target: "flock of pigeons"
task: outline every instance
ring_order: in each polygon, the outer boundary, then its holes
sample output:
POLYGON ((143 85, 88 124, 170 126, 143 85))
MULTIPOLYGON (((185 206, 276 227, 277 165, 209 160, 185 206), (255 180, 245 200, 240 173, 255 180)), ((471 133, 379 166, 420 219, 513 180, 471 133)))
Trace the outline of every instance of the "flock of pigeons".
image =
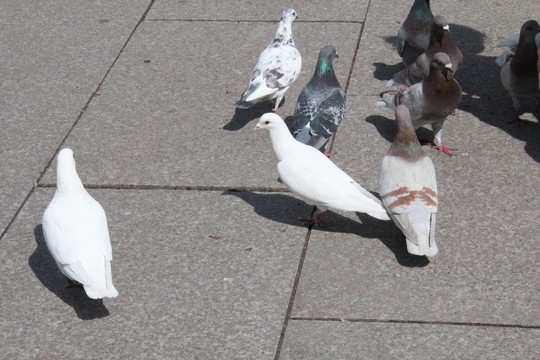
MULTIPOLYGON (((382 202, 330 161, 329 140, 343 120, 346 112, 346 95, 336 78, 332 61, 338 56, 333 46, 325 46, 320 51, 314 74, 299 96, 294 113, 294 119, 291 130, 277 113, 284 95, 300 73, 302 60, 292 38, 292 22, 298 17, 294 8, 283 11, 274 39, 262 53, 254 69, 248 87, 234 107, 246 109, 261 101, 274 101, 273 113, 263 114, 254 129, 268 129, 277 161, 277 168, 281 180, 290 190, 316 209, 307 223, 317 225, 327 209, 362 212, 381 220, 392 220, 405 236, 407 249, 411 254, 433 256, 438 252, 434 237, 438 202, 436 178, 434 165, 416 136, 415 129, 430 123, 434 133, 433 148, 450 155, 454 149, 442 145, 441 131, 445 118, 454 112, 461 100, 461 87, 452 76, 463 62, 463 56, 451 39, 447 21, 443 16, 432 16, 429 0, 415 0, 410 12, 398 33, 397 48, 406 68, 395 74, 387 85, 403 85, 400 89, 383 92, 378 104, 395 110, 397 130, 395 139, 382 161, 378 175, 378 189, 382 202)), ((77 173, 72 149, 64 148, 57 155, 57 183, 55 195, 43 214, 42 225, 47 247, 70 286, 82 286, 90 298, 116 297, 118 293, 112 282, 111 268, 112 252, 105 213, 102 207, 85 189, 77 173)), ((519 115, 537 110, 540 104, 538 75, 540 71, 538 51, 540 47, 540 23, 532 20, 524 23, 519 34, 514 34, 498 46, 510 48, 496 60, 501 67, 501 81, 512 98, 516 114, 515 120, 519 122, 519 115)))

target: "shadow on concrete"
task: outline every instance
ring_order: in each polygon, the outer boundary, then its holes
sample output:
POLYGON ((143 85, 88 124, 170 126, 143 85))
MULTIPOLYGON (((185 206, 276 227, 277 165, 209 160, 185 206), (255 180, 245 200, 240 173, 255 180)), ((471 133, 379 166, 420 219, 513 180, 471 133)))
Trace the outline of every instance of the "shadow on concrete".
POLYGON ((56 295, 62 301, 73 308, 80 319, 85 320, 89 320, 106 317, 110 314, 104 305, 102 300, 97 300, 91 299, 87 296, 82 287, 66 288, 66 277, 61 273, 49 252, 44 240, 41 223, 34 228, 34 236, 37 244, 37 248, 31 256, 28 261, 30 267, 36 276, 45 287, 56 295))
MULTIPOLYGON (((514 116, 513 104, 510 97, 500 82, 500 69, 496 63, 494 57, 480 55, 485 49, 486 36, 476 29, 456 24, 451 24, 450 29, 453 41, 463 53, 464 62, 457 72, 455 78, 460 84, 464 93, 463 97, 458 109, 470 113, 481 121, 504 131, 511 136, 526 143, 524 147, 527 154, 536 161, 540 163, 540 124, 536 122, 525 122, 518 126, 512 123, 508 123, 514 116)), ((381 80, 389 80, 395 72, 403 68, 403 64, 388 65, 380 63, 375 63, 374 78, 381 80)), ((388 140, 387 125, 380 125, 381 117, 371 117, 365 120, 375 125, 383 137, 388 140)), ((396 36, 383 38, 388 43, 395 44, 396 36)), ((533 114, 539 120, 539 114, 533 114)), ((501 53, 506 50, 501 48, 501 53)))
MULTIPOLYGON (((391 221, 382 221, 362 213, 356 213, 359 222, 329 210, 322 219, 323 226, 314 227, 312 231, 355 234, 363 238, 378 239, 394 254, 399 264, 409 267, 419 267, 426 266, 429 262, 426 257, 420 257, 411 255, 407 252, 404 238, 398 240, 395 235, 397 230, 391 221)), ((295 226, 307 227, 300 219, 309 218, 313 211, 313 207, 290 195, 232 191, 226 191, 221 194, 236 196, 252 206, 257 214, 273 221, 295 226)))
MULTIPOLYGON (((395 119, 390 119, 383 116, 377 115, 373 115, 366 118, 366 122, 374 125, 381 136, 391 144, 394 140, 396 129, 395 119)), ((419 127, 416 131, 417 136, 421 142, 433 142, 434 136, 433 132, 427 128, 423 127, 419 127)))
MULTIPOLYGON (((236 131, 241 129, 245 126, 251 121, 255 119, 259 118, 264 114, 272 111, 273 103, 268 101, 264 101, 256 104, 254 106, 248 109, 243 109, 235 108, 235 113, 231 119, 227 124, 223 126, 223 129, 229 131, 236 131)), ((285 102, 285 96, 280 103, 280 108, 285 102)))

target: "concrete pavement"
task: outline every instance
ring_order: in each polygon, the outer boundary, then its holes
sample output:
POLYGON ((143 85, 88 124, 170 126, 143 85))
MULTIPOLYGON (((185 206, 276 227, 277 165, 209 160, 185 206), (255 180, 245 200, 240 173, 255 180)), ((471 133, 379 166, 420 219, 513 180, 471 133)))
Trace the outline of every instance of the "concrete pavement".
MULTIPOLYGON (((311 207, 295 197, 279 182, 268 134, 251 130, 265 106, 243 113, 231 107, 245 88, 257 57, 273 36, 282 9, 294 6, 300 18, 293 24, 293 37, 303 57, 302 74, 289 90, 279 113, 284 117, 292 115, 297 96, 312 74, 320 47, 332 43, 340 55, 335 64, 336 74, 348 94, 348 113, 335 139, 333 161, 369 190, 376 190, 376 172, 394 134, 392 111, 374 105, 387 80, 400 65, 392 42, 413 1, 340 1, 210 2, 151 0, 106 2, 81 0, 45 2, 32 0, 23 2, 0 1, 0 69, 2 76, 0 156, 3 164, 0 176, 0 319, 0 358, 171 359, 527 359, 540 358, 540 277, 538 272, 540 188, 540 127, 537 114, 524 116, 532 122, 518 127, 506 122, 512 118, 512 103, 499 81, 495 45, 518 30, 524 21, 538 18, 538 5, 532 0, 498 3, 482 0, 466 4, 460 0, 432 1, 432 12, 449 18, 453 38, 466 59, 456 76, 465 93, 458 111, 445 122, 443 133, 445 145, 460 149, 451 157, 430 151, 437 171, 440 201, 436 234, 440 252, 433 260, 410 256, 391 223, 352 213, 328 212, 324 227, 309 230, 297 219, 310 215, 311 207), (79 289, 67 289, 42 239, 41 217, 54 192, 56 152, 66 145, 74 150, 79 176, 107 212, 114 257, 111 267, 119 298, 91 301, 79 289)), ((430 138, 432 131, 421 129, 419 135, 430 138)))

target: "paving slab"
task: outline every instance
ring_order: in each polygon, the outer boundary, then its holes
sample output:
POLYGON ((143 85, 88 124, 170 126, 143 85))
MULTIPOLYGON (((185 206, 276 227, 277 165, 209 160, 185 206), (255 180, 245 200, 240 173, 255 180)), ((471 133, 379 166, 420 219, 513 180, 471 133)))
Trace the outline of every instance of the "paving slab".
POLYGON ((287 8, 293 8, 297 11, 300 21, 363 21, 366 12, 368 1, 364 0, 354 2, 343 0, 334 1, 330 3, 322 0, 309 1, 301 0, 286 1, 282 0, 268 2, 243 0, 223 1, 209 1, 201 2, 190 0, 181 2, 172 0, 157 0, 148 15, 148 19, 162 19, 219 20, 279 21, 282 11, 287 8))
MULTIPOLYGON (((393 224, 361 218, 364 223, 351 227, 352 223, 331 221, 328 228, 312 232, 292 316, 312 318, 320 317, 470 322, 538 326, 540 322, 539 274, 536 259, 539 250, 537 235, 540 229, 537 219, 540 202, 537 195, 540 191, 538 158, 527 149, 525 137, 531 141, 539 136, 533 123, 519 128, 507 124, 502 114, 512 115, 495 85, 479 95, 472 93, 461 108, 444 123, 443 136, 445 144, 459 148, 452 158, 428 149, 436 167, 440 200, 436 233, 440 253, 430 262, 425 258, 416 259, 406 253, 404 240, 397 238, 393 224), (483 109, 471 111, 471 107, 478 98, 486 99, 490 96, 498 101, 483 109)), ((378 167, 394 136, 394 116, 391 110, 374 106, 379 92, 385 90, 385 79, 373 64, 391 56, 394 51, 391 44, 385 42, 385 36, 392 36, 394 31, 385 31, 380 19, 394 19, 396 11, 378 3, 372 3, 349 87, 349 106, 346 120, 338 132, 334 146, 335 162, 368 189, 375 190, 378 167)), ((471 39, 485 44, 489 38, 478 29, 493 28, 493 18, 483 17, 474 22, 473 16, 461 11, 460 18, 466 25, 457 28, 471 39)), ((467 73, 472 49, 466 48, 465 63, 458 73, 465 72, 464 87, 477 88, 480 83, 496 83, 498 74, 483 73, 475 68, 475 77, 467 73)), ((431 130, 419 129, 418 135, 429 140, 433 136, 431 130)))
POLYGON ((0 72, 2 76, 2 95, 0 99, 0 156, 2 164, 0 175, 0 201, 3 205, 0 211, 0 229, 1 233, 47 164, 62 139, 70 128, 146 9, 149 1, 123 1, 97 6, 93 3, 85 1, 61 1, 49 2, 35 1, 13 2, 4 0, 0 14, 0 72))
POLYGON ((468 359, 532 359, 538 355, 538 339, 540 335, 540 329, 524 329, 418 324, 394 324, 312 321, 293 321, 288 324, 286 339, 282 348, 280 359, 321 359, 457 359, 461 360, 468 359))
POLYGON ((0 280, 0 302, 2 358, 103 358, 134 359, 165 358, 240 358, 261 359, 274 357, 305 237, 306 228, 288 224, 301 213, 306 217, 312 208, 285 194, 264 194, 185 191, 139 190, 90 190, 91 194, 102 204, 107 213, 114 259, 112 263, 113 279, 119 294, 118 298, 95 301, 88 299, 82 289, 65 289, 65 281, 42 240, 41 216, 55 189, 38 188, 32 196, 0 244, 0 256, 4 271, 0 280))
MULTIPOLYGON (((233 106, 247 85, 251 71, 260 53, 273 37, 276 25, 269 23, 146 22, 141 25, 104 83, 99 96, 95 98, 65 144, 74 149, 76 157, 86 164, 80 168, 81 175, 89 184, 118 184, 186 186, 265 187, 284 189, 283 185, 276 182, 277 174, 275 159, 267 132, 252 132, 257 117, 270 110, 269 104, 262 104, 256 112, 235 111, 233 106), (250 42, 239 41, 239 34, 249 34, 250 42)), ((283 117, 292 116, 299 92, 312 76, 320 48, 329 43, 334 44, 340 56, 335 65, 337 75, 344 87, 362 24, 302 23, 293 25, 296 43, 302 54, 304 70, 286 95, 286 102, 279 111, 283 117)), ((43 183, 54 183, 54 172, 50 168, 44 178, 43 183)))

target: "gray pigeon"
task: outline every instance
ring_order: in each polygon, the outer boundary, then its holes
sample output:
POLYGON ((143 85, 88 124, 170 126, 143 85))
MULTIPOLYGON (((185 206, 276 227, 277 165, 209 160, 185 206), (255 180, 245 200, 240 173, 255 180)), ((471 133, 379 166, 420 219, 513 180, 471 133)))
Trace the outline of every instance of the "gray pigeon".
POLYGON ((396 44, 398 53, 402 58, 406 66, 412 64, 420 54, 421 55, 425 51, 428 46, 431 30, 431 25, 433 21, 433 15, 430 8, 430 0, 415 0, 413 5, 406 19, 398 31, 398 36, 396 44))
POLYGON ((433 147, 449 155, 454 149, 446 147, 442 143, 441 134, 442 126, 448 115, 452 114, 460 103, 462 95, 462 91, 458 82, 453 78, 452 71, 452 66, 448 54, 440 52, 434 55, 430 65, 430 72, 428 77, 423 81, 398 91, 388 91, 380 94, 382 99, 377 102, 378 105, 390 107, 395 110, 397 105, 401 104, 406 105, 409 109, 413 124, 415 128, 431 124, 434 134, 433 147))
POLYGON ((384 205, 397 227, 402 231, 406 238, 407 249, 410 254, 434 256, 438 251, 435 241, 435 223, 438 206, 438 197, 435 170, 433 163, 422 147, 415 133, 408 108, 399 104, 396 108, 396 115, 397 133, 394 141, 383 160, 378 173, 378 190, 384 205))
POLYGON ((280 22, 274 38, 270 44, 263 51, 260 55, 259 59, 252 73, 248 87, 244 92, 241 99, 233 105, 237 108, 248 109, 260 101, 275 100, 275 104, 272 111, 277 112, 280 103, 285 93, 300 74, 302 62, 301 56, 294 43, 292 35, 292 23, 297 17, 295 9, 286 9, 282 14, 280 22))
POLYGON ((522 25, 518 44, 514 55, 508 57, 502 67, 500 75, 502 84, 511 96, 516 114, 514 119, 517 123, 521 120, 519 116, 526 112, 533 112, 539 109, 540 101, 538 58, 538 49, 535 40, 535 36, 540 33, 540 25, 536 20, 531 20, 526 22, 522 25))
MULTIPOLYGON (((317 63, 313 77, 303 89, 300 94, 295 108, 292 132, 296 140, 320 150, 327 145, 331 136, 337 129, 343 120, 346 110, 346 96, 337 79, 334 72, 332 62, 337 56, 334 46, 325 46, 320 51, 317 63)), ((325 147, 324 152, 328 157, 330 154, 325 147)))
POLYGON ((443 16, 434 16, 429 43, 425 52, 417 58, 415 62, 404 69, 394 74, 393 78, 387 84, 387 86, 402 85, 410 86, 427 78, 429 74, 430 65, 433 55, 439 52, 443 52, 449 55, 454 74, 463 62, 463 56, 461 52, 453 42, 450 35, 450 30, 447 19, 443 16))

